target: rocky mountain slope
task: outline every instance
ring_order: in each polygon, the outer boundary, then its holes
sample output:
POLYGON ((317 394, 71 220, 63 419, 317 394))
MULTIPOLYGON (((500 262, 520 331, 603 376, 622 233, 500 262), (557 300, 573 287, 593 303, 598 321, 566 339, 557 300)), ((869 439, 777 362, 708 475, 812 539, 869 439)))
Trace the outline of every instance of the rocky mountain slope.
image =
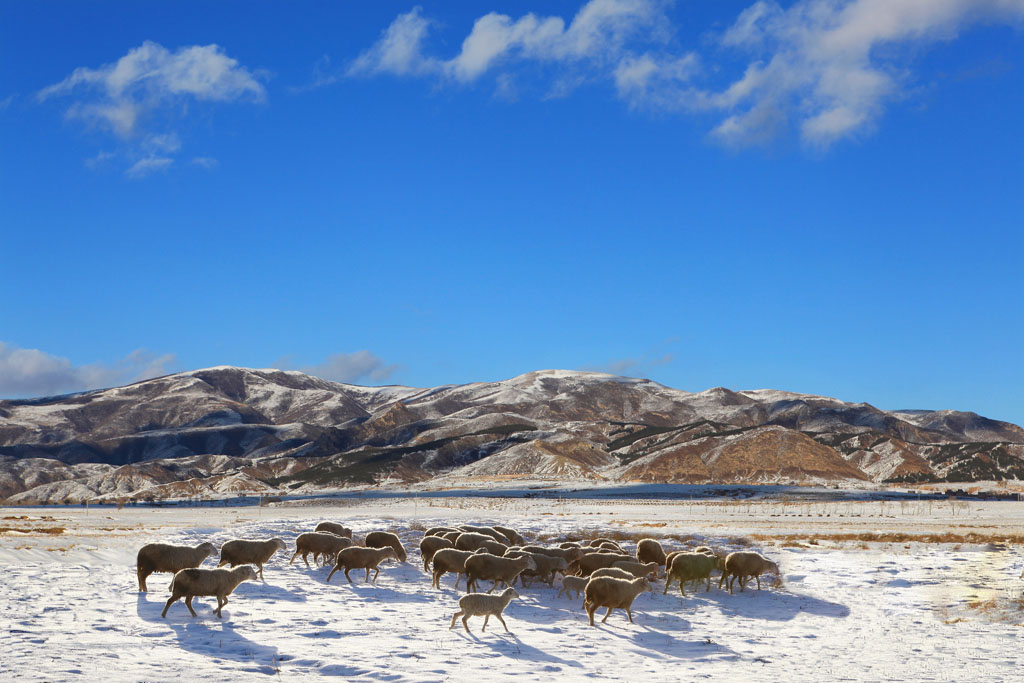
POLYGON ((117 388, 42 399, 0 401, 0 495, 12 503, 59 502, 99 499, 187 497, 302 491, 364 483, 432 481, 438 485, 466 485, 514 478, 687 483, 815 483, 845 481, 902 482, 1024 478, 1024 428, 969 413, 949 411, 888 411, 827 397, 768 390, 734 392, 720 387, 692 394, 645 380, 595 373, 553 370, 533 372, 503 381, 419 389, 406 387, 362 387, 331 382, 296 372, 219 367, 172 375, 117 388))

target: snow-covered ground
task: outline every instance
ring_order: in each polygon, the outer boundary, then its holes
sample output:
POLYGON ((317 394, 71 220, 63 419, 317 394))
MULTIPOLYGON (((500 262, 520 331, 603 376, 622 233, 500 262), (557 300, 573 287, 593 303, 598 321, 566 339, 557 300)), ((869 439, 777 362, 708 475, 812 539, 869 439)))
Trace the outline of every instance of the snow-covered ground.
POLYGON ((354 502, 331 507, 209 508, 164 509, 0 508, 0 608, 5 626, 0 637, 0 680, 176 681, 337 676, 350 680, 497 680, 601 679, 663 681, 703 677, 722 680, 1020 680, 1024 669, 1021 567, 1024 503, 935 503, 833 502, 829 503, 572 501, 448 498, 354 502), (684 541, 758 549, 781 564, 783 584, 741 592, 662 593, 662 582, 634 602, 634 625, 618 610, 602 626, 590 627, 578 599, 556 598, 557 589, 533 584, 505 612, 510 634, 494 622, 481 634, 482 619, 470 619, 472 634, 448 628, 460 594, 446 575, 441 592, 431 588, 416 549, 423 527, 448 522, 501 523, 547 543, 576 532, 667 536, 665 546, 682 547, 684 541), (293 548, 295 536, 325 519, 341 521, 360 534, 380 528, 397 531, 410 549, 408 565, 385 564, 376 585, 347 583, 340 573, 326 584, 329 568, 286 563, 292 551, 276 555, 266 569, 266 581, 243 583, 231 597, 221 620, 212 615, 215 599, 196 598, 197 619, 179 601, 161 618, 170 575, 151 575, 148 593, 137 593, 135 553, 142 544, 156 540, 180 543, 280 536, 293 548), (864 542, 851 536, 863 534, 977 534, 989 543, 864 542))

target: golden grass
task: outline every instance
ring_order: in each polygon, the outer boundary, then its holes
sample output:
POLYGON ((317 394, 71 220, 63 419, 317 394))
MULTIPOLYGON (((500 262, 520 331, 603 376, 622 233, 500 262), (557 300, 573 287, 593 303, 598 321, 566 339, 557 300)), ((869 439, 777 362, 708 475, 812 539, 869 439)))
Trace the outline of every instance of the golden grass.
POLYGON ((814 544, 822 540, 840 542, 908 543, 982 544, 989 543, 1012 544, 1024 544, 1024 534, 1011 534, 995 532, 988 534, 975 532, 959 533, 950 532, 917 534, 900 532, 859 532, 857 533, 809 534, 769 534, 761 533, 751 534, 750 538, 758 541, 803 542, 814 544))
POLYGON ((0 533, 16 532, 25 534, 54 535, 63 534, 66 530, 66 528, 62 526, 58 527, 35 527, 21 528, 4 526, 0 526, 0 533))

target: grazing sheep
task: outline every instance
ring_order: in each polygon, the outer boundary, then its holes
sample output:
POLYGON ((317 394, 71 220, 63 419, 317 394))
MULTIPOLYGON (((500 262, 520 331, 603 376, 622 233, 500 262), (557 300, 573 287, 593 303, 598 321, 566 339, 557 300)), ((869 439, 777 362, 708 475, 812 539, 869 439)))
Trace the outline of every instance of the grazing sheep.
POLYGON ((583 576, 588 576, 595 570, 601 568, 610 567, 617 562, 623 561, 623 556, 615 553, 589 553, 584 555, 569 565, 568 571, 583 576))
POLYGON ((537 578, 552 588, 556 573, 566 574, 568 564, 563 558, 547 555, 530 553, 520 550, 505 552, 505 557, 530 556, 536 564, 536 570, 524 570, 519 577, 524 587, 527 587, 527 579, 537 578))
POLYGON ((627 557, 630 557, 629 553, 623 549, 617 544, 612 542, 604 541, 595 546, 591 546, 591 548, 605 552, 614 552, 627 557))
POLYGON ((718 564, 717 558, 703 553, 691 553, 683 552, 675 555, 667 572, 665 588, 663 594, 667 593, 668 588, 673 580, 679 580, 681 594, 685 596, 684 584, 688 581, 706 579, 708 592, 710 588, 710 576, 712 571, 717 568, 718 564))
POLYGON ((519 545, 521 546, 526 544, 524 537, 520 533, 513 529, 502 526, 495 525, 490 527, 502 534, 507 538, 510 545, 519 545))
POLYGON ((441 533, 440 536, 448 540, 454 544, 459 536, 464 532, 457 530, 453 530, 453 531, 441 533))
POLYGON ((424 536, 439 536, 444 533, 452 532, 456 532, 459 530, 452 527, 443 526, 439 526, 428 529, 424 532, 424 536))
POLYGON ((569 563, 580 558, 584 554, 584 550, 578 547, 564 548, 547 548, 542 546, 532 545, 520 547, 521 550, 535 554, 540 554, 563 558, 569 563))
POLYGON ((370 571, 374 569, 373 584, 379 574, 379 563, 388 558, 398 559, 394 547, 386 546, 378 548, 354 546, 343 549, 338 552, 335 565, 327 577, 328 583, 336 571, 343 570, 346 577, 350 583, 354 583, 351 578, 349 572, 353 569, 362 568, 366 570, 365 582, 370 582, 370 571))
POLYGON ((511 587, 520 573, 525 570, 536 570, 537 566, 532 556, 526 555, 516 558, 499 557, 487 554, 474 554, 465 561, 465 571, 467 579, 467 593, 472 592, 479 580, 492 580, 494 584, 488 593, 493 592, 500 582, 507 587, 511 587))
POLYGON ((313 553, 315 563, 319 561, 320 555, 324 556, 325 564, 328 558, 333 562, 338 552, 342 549, 353 545, 353 541, 349 538, 327 532, 306 532, 298 536, 296 540, 296 549, 288 564, 291 565, 296 557, 300 555, 309 569, 310 565, 307 558, 309 553, 313 553))
POLYGON ((474 532, 463 532, 454 540, 454 545, 456 549, 474 551, 488 544, 496 542, 491 536, 474 532))
POLYGON ((581 548, 580 543, 573 541, 568 541, 559 544, 559 549, 564 549, 581 548))
POLYGON ((484 527, 468 525, 461 525, 457 528, 462 531, 476 533, 489 536, 493 540, 508 545, 509 541, 508 537, 503 534, 492 527, 484 527))
POLYGON ((324 532, 333 534, 351 539, 353 538, 353 534, 352 530, 337 523, 327 521, 323 521, 318 524, 315 529, 316 532, 324 532))
POLYGON ((481 543, 477 550, 485 550, 491 554, 501 556, 510 548, 506 544, 495 541, 488 541, 490 542, 481 543))
POLYGON ((638 562, 646 563, 651 562, 656 562, 661 566, 666 566, 666 554, 660 542, 654 539, 648 538, 640 540, 637 545, 636 552, 636 558, 638 562))
POLYGON ((453 544, 445 539, 438 536, 425 536, 421 541, 419 547, 423 561, 424 571, 429 571, 429 564, 435 553, 439 550, 446 548, 452 548, 453 544))
POLYGON ((725 559, 722 575, 719 583, 719 589, 728 578, 728 591, 733 594, 733 581, 738 578, 742 593, 749 578, 756 578, 758 590, 761 590, 759 576, 766 571, 770 571, 776 574, 780 573, 778 565, 757 553, 750 551, 731 552, 725 559))
POLYGON ((146 578, 154 572, 168 572, 173 574, 183 569, 199 567, 207 557, 217 552, 215 546, 209 542, 205 542, 195 547, 180 546, 158 543, 144 545, 137 553, 137 573, 140 592, 147 592, 146 578))
POLYGON ((620 561, 612 564, 611 567, 622 569, 632 574, 636 577, 645 576, 653 579, 657 577, 661 568, 660 564, 656 562, 645 563, 629 561, 620 561))
POLYGON ((277 550, 284 550, 287 546, 281 538, 274 538, 264 541, 242 540, 237 539, 226 542, 221 549, 221 555, 218 567, 228 564, 233 568, 237 565, 246 564, 256 564, 259 570, 259 578, 263 581, 263 566, 277 550))
POLYGON ((584 581, 588 578, 596 578, 606 576, 628 580, 632 580, 638 577, 624 569, 612 567, 598 569, 591 573, 589 577, 581 577, 584 581))
POLYGON ((172 595, 167 601, 161 615, 164 619, 170 606, 180 598, 185 596, 185 603, 193 617, 197 616, 191 602, 195 596, 216 596, 219 604, 213 613, 220 618, 222 617, 221 611, 228 601, 227 597, 243 580, 256 580, 257 576, 256 571, 247 564, 230 570, 222 569, 205 569, 189 568, 178 571, 173 578, 171 585, 172 595))
POLYGON ((571 592, 576 592, 576 600, 584 590, 587 583, 590 579, 586 577, 564 576, 562 580, 562 585, 557 596, 559 598, 564 594, 569 597, 571 592))
POLYGON ((469 558, 474 556, 473 552, 459 550, 452 548, 446 548, 436 551, 432 559, 433 575, 432 585, 436 588, 440 589, 439 581, 444 574, 449 572, 457 574, 455 585, 456 589, 462 574, 466 573, 465 563, 469 558))
POLYGON ((621 608, 626 611, 629 621, 633 623, 631 612, 631 604, 641 592, 650 588, 650 582, 645 578, 636 578, 631 581, 609 577, 590 578, 586 586, 584 592, 585 597, 584 608, 588 613, 590 625, 594 626, 594 613, 598 607, 609 607, 602 621, 604 623, 614 608, 621 608))
POLYGON ((620 552, 624 552, 620 545, 613 540, 608 538, 598 538, 590 541, 588 544, 591 547, 598 547, 604 544, 609 544, 620 552))
POLYGON ((389 532, 378 531, 367 534, 364 544, 366 547, 375 548, 391 547, 395 552, 396 558, 401 562, 406 562, 407 556, 405 549, 397 535, 389 532))
POLYGON ((484 632, 490 615, 495 616, 500 621, 507 631, 509 631, 501 615, 503 611, 513 598, 519 597, 518 593, 512 588, 507 588, 502 593, 496 596, 482 593, 472 593, 462 597, 459 601, 460 610, 453 615, 450 630, 454 628, 457 620, 461 615, 464 627, 468 633, 468 617, 473 616, 486 616, 482 629, 484 632))

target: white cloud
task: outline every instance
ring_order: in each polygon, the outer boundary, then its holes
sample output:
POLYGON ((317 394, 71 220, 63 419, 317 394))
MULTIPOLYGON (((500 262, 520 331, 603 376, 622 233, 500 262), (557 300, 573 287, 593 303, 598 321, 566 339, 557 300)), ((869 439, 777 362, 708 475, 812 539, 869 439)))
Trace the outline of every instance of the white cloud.
POLYGON ((169 157, 160 157, 152 156, 143 158, 137 161, 130 167, 125 172, 126 177, 135 180, 144 178, 156 172, 165 171, 173 164, 174 159, 169 157))
MULTIPOLYGON (((266 91, 255 73, 242 66, 216 45, 182 47, 172 51, 152 41, 132 49, 116 62, 95 68, 79 67, 63 80, 39 91, 36 96, 39 102, 59 98, 72 98, 65 115, 110 132, 129 147, 128 157, 143 169, 155 167, 146 158, 175 153, 181 148, 181 141, 176 133, 170 130, 149 132, 153 127, 166 127, 187 111, 189 102, 257 102, 265 99, 266 91)), ((140 177, 129 169, 128 177, 140 177)))
POLYGON ((540 17, 531 13, 517 18, 493 12, 478 18, 455 56, 445 59, 426 54, 423 47, 433 23, 418 8, 395 19, 378 42, 352 62, 347 75, 387 74, 428 77, 466 85, 494 72, 498 96, 509 93, 513 70, 529 62, 555 67, 548 96, 561 96, 594 77, 611 80, 618 96, 635 109, 697 113, 720 117, 711 135, 725 145, 740 147, 767 143, 792 126, 805 144, 821 148, 871 130, 889 103, 905 94, 911 81, 909 48, 954 38, 965 28, 979 22, 1020 23, 1024 18, 1024 0, 798 0, 785 9, 773 0, 759 0, 740 13, 731 27, 718 36, 718 49, 703 55, 671 47, 672 25, 658 0, 589 0, 568 24, 560 17, 540 17), (738 54, 744 72, 729 79, 738 54))
POLYGON ((397 365, 386 365, 384 361, 368 350, 362 350, 351 353, 342 353, 332 354, 319 364, 295 367, 287 357, 277 361, 276 365, 283 369, 295 369, 308 374, 332 381, 347 383, 355 383, 366 382, 380 383, 389 378, 401 367, 397 365))
POLYGON ((26 397, 50 395, 116 386, 168 374, 168 368, 175 363, 175 356, 170 354, 158 355, 138 350, 111 364, 96 363, 76 366, 68 359, 36 349, 24 349, 0 342, 0 396, 11 397, 26 397))
POLYGON ((360 55, 348 68, 347 75, 371 75, 383 73, 389 73, 397 75, 424 75, 437 71, 437 61, 423 56, 422 45, 432 22, 423 17, 418 6, 409 12, 398 16, 384 32, 379 40, 371 48, 360 55))
MULTIPOLYGON (((624 53, 626 44, 633 39, 651 40, 663 35, 664 16, 663 3, 656 0, 590 0, 577 13, 567 27, 562 17, 539 17, 531 13, 514 20, 511 16, 492 12, 478 18, 457 55, 446 60, 424 54, 424 42, 432 25, 418 7, 398 17, 385 31, 377 43, 357 57, 348 69, 348 75, 390 74, 404 76, 433 76, 463 83, 473 82, 503 63, 531 61, 568 67, 585 63, 607 69, 624 53)), ((577 79, 562 79, 563 84, 577 79)))
POLYGON ((194 157, 190 163, 197 166, 207 169, 212 169, 218 166, 219 162, 216 158, 208 157, 194 157))
POLYGON ((744 11, 722 38, 722 46, 751 52, 757 60, 749 64, 744 75, 721 92, 708 94, 707 102, 716 107, 733 111, 714 133, 731 145, 770 140, 783 117, 792 119, 805 143, 824 148, 839 140, 871 130, 888 102, 904 93, 909 74, 899 51, 881 49, 953 39, 963 28, 980 21, 1019 21, 1024 18, 1024 0, 802 0, 784 10, 777 3, 761 0, 744 11))

